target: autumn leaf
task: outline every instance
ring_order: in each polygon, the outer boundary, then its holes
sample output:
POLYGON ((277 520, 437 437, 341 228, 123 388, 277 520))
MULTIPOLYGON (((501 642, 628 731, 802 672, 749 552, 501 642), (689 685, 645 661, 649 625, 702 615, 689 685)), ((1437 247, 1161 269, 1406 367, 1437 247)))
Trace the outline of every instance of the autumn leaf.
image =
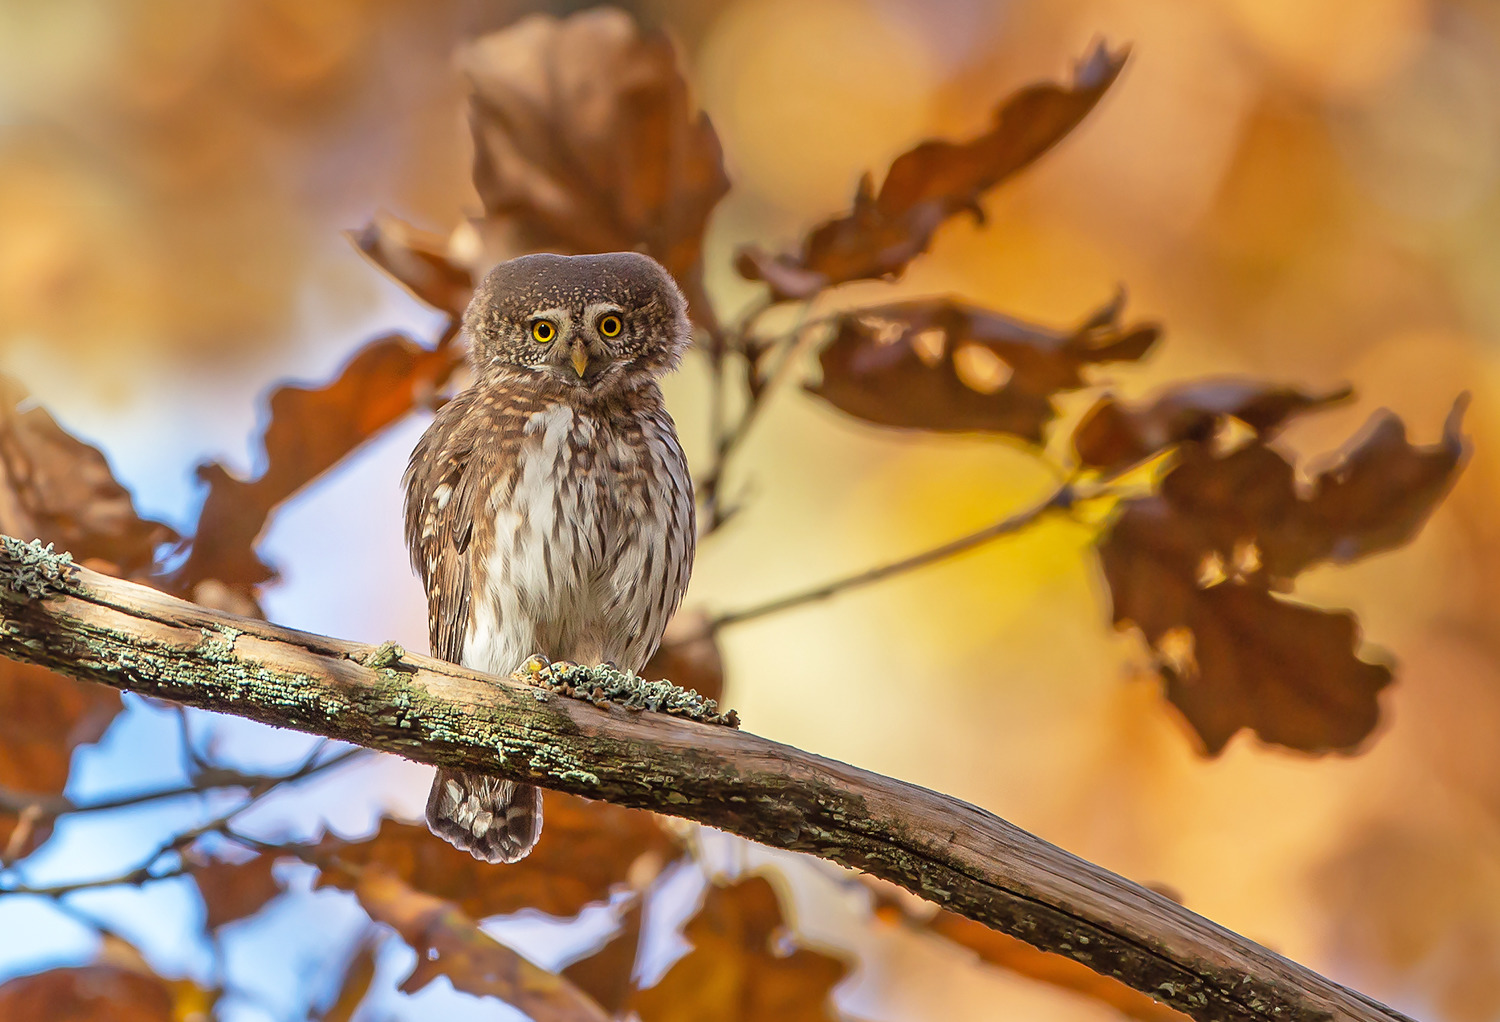
POLYGON ((626 250, 646 252, 664 265, 682 285, 695 320, 712 324, 712 311, 702 290, 702 239, 708 217, 728 188, 719 141, 706 115, 693 109, 671 40, 660 30, 641 30, 625 12, 602 7, 563 18, 532 15, 503 30, 482 37, 460 52, 459 64, 472 86, 471 123, 475 147, 474 180, 487 217, 478 227, 508 255, 537 250, 576 254, 626 250))
MULTIPOLYGON (((119 691, 105 686, 77 681, 33 665, 0 658, 0 786, 29 795, 61 795, 68 779, 73 750, 101 738, 122 707, 119 691)), ((0 815, 0 848, 18 857, 29 853, 51 834, 51 820, 28 822, 18 836, 16 815, 0 815)))
POLYGON ((1208 443, 1232 420, 1243 424, 1262 439, 1269 439, 1296 416, 1328 407, 1352 397, 1352 390, 1346 387, 1321 394, 1310 394, 1299 389, 1239 378, 1226 377, 1195 380, 1167 387, 1145 401, 1129 404, 1110 395, 1103 396, 1085 415, 1074 431, 1073 444, 1081 465, 1112 474, 1186 441, 1208 443))
POLYGON ((189 864, 189 871, 198 887, 206 909, 206 927, 214 931, 227 924, 254 914, 283 890, 273 874, 274 855, 259 855, 242 862, 215 860, 189 864))
POLYGON ((0 1017, 10 1022, 178 1022, 171 988, 161 979, 112 965, 91 965, 57 969, 12 979, 0 986, 0 1017))
POLYGON ((475 287, 470 269, 449 258, 444 239, 417 229, 391 216, 377 216, 359 232, 351 232, 349 236, 359 250, 418 299, 435 308, 446 312, 456 319, 461 319, 475 287))
POLYGON ((420 891, 450 900, 475 919, 530 909, 570 919, 588 905, 607 900, 612 889, 627 882, 639 859, 657 859, 657 867, 678 855, 678 847, 652 814, 548 791, 544 793, 544 837, 525 859, 498 870, 430 835, 426 827, 384 820, 376 834, 367 840, 347 843, 330 837, 319 848, 319 858, 326 863, 324 882, 346 887, 354 880, 334 863, 380 867, 420 891))
POLYGON ((840 316, 833 339, 820 353, 822 380, 807 389, 846 413, 877 425, 950 432, 980 431, 1009 434, 1039 444, 1056 412, 1051 401, 1057 394, 1085 386, 1084 367, 1106 362, 1139 360, 1152 348, 1160 332, 1154 325, 1121 325, 1122 297, 1115 298, 1072 330, 1051 330, 946 299, 905 302, 866 308, 840 316))
POLYGON ((167 525, 138 516, 129 493, 115 478, 101 451, 72 437, 41 407, 29 406, 29 393, 16 381, 0 373, 0 533, 24 540, 50 542, 97 570, 124 577, 140 578, 150 573, 159 547, 178 538, 167 525))
POLYGON ((1378 693, 1392 680, 1388 666, 1360 659, 1358 626, 1352 615, 1299 605, 1277 594, 1290 590, 1298 573, 1323 560, 1346 562, 1406 541, 1418 530, 1456 478, 1467 454, 1460 423, 1465 401, 1459 399, 1437 445, 1411 446, 1398 420, 1382 411, 1333 465, 1299 489, 1295 467, 1277 452, 1255 441, 1224 454, 1198 442, 1185 445, 1155 496, 1126 502, 1098 548, 1117 626, 1137 626, 1153 650, 1168 696, 1199 735, 1209 755, 1217 754, 1240 728, 1251 728, 1262 740, 1309 752, 1354 751, 1379 721, 1378 693))
POLYGON ((694 950, 675 963, 657 985, 634 995, 629 1005, 644 1022, 697 1022, 706 1018, 726 1022, 833 1022, 841 1017, 829 998, 832 990, 850 971, 848 962, 807 948, 786 949, 777 944, 785 935, 785 923, 775 890, 764 877, 750 877, 728 886, 711 886, 699 911, 685 927, 684 934, 694 950))
POLYGON ((344 977, 332 1002, 327 1009, 316 1015, 317 1022, 352 1022, 360 1006, 364 1001, 374 980, 376 968, 376 955, 379 949, 379 940, 367 939, 362 941, 346 967, 344 977))
POLYGON ((642 912, 640 902, 635 902, 624 912, 619 929, 601 946, 567 966, 561 973, 613 1016, 619 1016, 624 1010, 634 990, 632 982, 641 936, 642 912))
POLYGON ((1454 483, 1470 452, 1461 427, 1469 396, 1463 395, 1454 403, 1437 444, 1416 447, 1407 440, 1404 424, 1390 411, 1378 411, 1329 468, 1316 475, 1304 523, 1296 536, 1280 536, 1281 543, 1267 551, 1270 570, 1290 573, 1324 560, 1342 564, 1403 545, 1413 538, 1454 483))
POLYGON ((911 260, 926 250, 935 231, 944 221, 964 211, 980 213, 980 200, 986 192, 1029 165, 1074 129, 1116 79, 1126 60, 1126 51, 1112 52, 1101 43, 1077 66, 1072 86, 1038 82, 1017 92, 998 105, 991 130, 964 143, 928 140, 894 160, 877 195, 868 174, 861 182, 849 214, 821 224, 806 237, 800 253, 772 256, 751 245, 740 252, 736 263, 742 276, 767 282, 776 300, 804 299, 829 286, 862 279, 888 279, 899 275, 911 260))
POLYGON ((564 978, 536 966, 483 932, 462 910, 449 901, 413 889, 382 868, 363 868, 352 890, 373 920, 391 926, 417 954, 417 966, 400 988, 409 994, 421 990, 440 975, 448 978, 456 989, 480 996, 493 996, 519 1009, 536 1022, 606 1022, 608 1014, 564 978))
POLYGON ((441 387, 463 359, 462 350, 449 342, 427 349, 404 335, 394 334, 375 339, 359 350, 330 382, 320 387, 289 385, 277 388, 270 396, 270 418, 264 434, 265 468, 257 478, 243 481, 217 462, 199 466, 198 477, 209 486, 188 557, 170 578, 174 590, 193 596, 202 583, 211 581, 252 596, 254 586, 274 578, 274 572, 259 559, 253 546, 275 508, 365 442, 404 417, 441 387))

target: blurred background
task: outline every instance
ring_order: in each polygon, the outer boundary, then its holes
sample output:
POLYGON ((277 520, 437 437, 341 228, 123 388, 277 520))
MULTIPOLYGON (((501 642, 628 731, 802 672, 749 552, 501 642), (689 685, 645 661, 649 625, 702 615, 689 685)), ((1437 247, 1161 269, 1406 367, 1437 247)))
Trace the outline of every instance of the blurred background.
MULTIPOLYGON (((1399 413, 1415 442, 1432 443, 1456 392, 1472 391, 1473 462, 1415 544, 1353 567, 1316 569, 1298 589, 1304 600, 1357 611, 1368 640, 1400 662, 1379 729, 1357 756, 1305 757, 1240 737, 1210 760, 1161 695, 1134 636, 1113 633, 1087 524, 1053 519, 958 559, 829 601, 724 630, 728 698, 753 732, 961 797, 1132 879, 1169 886, 1191 909, 1422 1019, 1478 1022, 1500 1014, 1500 486, 1497 349, 1500 338, 1500 5, 1471 0, 658 0, 623 6, 676 39, 693 93, 719 132, 733 189, 712 218, 705 248, 708 293, 729 313, 755 293, 730 262, 745 241, 784 250, 813 223, 847 208, 857 180, 926 136, 966 137, 984 129, 997 98, 1032 79, 1061 77, 1098 37, 1133 47, 1122 78, 1060 148, 985 201, 986 225, 955 219, 897 285, 852 285, 849 301, 947 293, 1045 323, 1070 324, 1125 285, 1133 313, 1161 321, 1166 339, 1142 365, 1112 376, 1126 395, 1186 376, 1239 372, 1319 389, 1352 383, 1359 400, 1293 426, 1283 446, 1312 456, 1336 447, 1380 406, 1399 413)), ((143 512, 189 532, 202 496, 191 467, 213 459, 250 474, 264 390, 280 379, 324 380, 367 338, 396 328, 430 340, 444 320, 374 269, 341 234, 384 210, 444 236, 478 209, 456 46, 534 9, 562 14, 582 5, 435 0, 6 0, 0 3, 0 363, 72 432, 102 448, 143 512)), ((688 606, 729 610, 931 546, 1045 496, 1052 478, 1032 455, 1001 439, 883 433, 790 391, 765 410, 728 483, 745 508, 701 549, 688 606)), ((269 619, 301 629, 425 649, 426 609, 399 535, 399 476, 425 416, 392 428, 277 514, 259 549, 283 574, 261 597, 269 619)), ((1113 1019, 1113 1008, 992 968, 894 927, 871 926, 835 885, 783 855, 801 933, 859 958, 837 1002, 863 1019, 1113 1019)), ((235 1002, 224 1018, 296 1018, 284 976, 315 986, 333 935, 356 932, 360 913, 341 895, 292 891, 283 906, 225 932, 234 965, 263 997, 235 1002)), ((361 834, 384 814, 419 815, 427 771, 384 759, 257 809, 291 832, 361 834)), ((65 820, 36 858, 39 877, 102 873, 129 863, 197 809, 170 805, 65 820)), ((207 954, 183 942, 200 907, 189 889, 163 884, 89 895, 88 910, 119 928, 164 975, 199 975, 207 954)), ((180 779, 182 764, 146 752, 178 728, 173 714, 129 698, 125 715, 75 759, 69 797, 180 779)), ((0 975, 92 958, 96 938, 42 899, 0 898, 0 975)), ((302 738, 206 716, 198 725, 220 755, 254 767, 296 760, 302 738)), ((691 459, 707 459, 706 363, 694 357, 666 389, 691 459)), ((372 1018, 520 1016, 435 985, 413 1000, 390 994, 372 1018)))

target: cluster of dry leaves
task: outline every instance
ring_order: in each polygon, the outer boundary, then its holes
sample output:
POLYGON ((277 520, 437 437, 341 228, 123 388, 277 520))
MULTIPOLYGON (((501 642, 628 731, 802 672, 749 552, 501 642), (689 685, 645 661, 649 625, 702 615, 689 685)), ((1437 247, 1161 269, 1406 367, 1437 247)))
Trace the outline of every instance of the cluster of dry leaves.
MULTIPOLYGON (((991 129, 965 142, 927 141, 895 159, 877 191, 866 178, 847 213, 816 226, 793 252, 740 251, 738 271, 764 287, 764 300, 732 327, 714 312, 703 285, 702 232, 728 183, 713 126, 693 108, 670 41, 615 11, 533 19, 474 42, 460 56, 473 93, 474 182, 484 213, 445 240, 383 217, 353 237, 370 259, 451 321, 432 345, 397 334, 371 340, 324 386, 283 386, 271 393, 261 475, 243 480, 216 463, 198 469, 207 496, 192 536, 140 518, 98 451, 68 435, 11 380, 0 394, 0 532, 55 543, 91 566, 233 612, 258 615, 257 590, 277 577, 255 547, 275 509, 386 427, 439 401, 464 356, 455 323, 484 264, 517 251, 643 250, 661 260, 683 284, 719 387, 737 370, 750 417, 796 353, 815 343, 821 372, 806 392, 848 415, 884 428, 1005 435, 1046 455, 1064 394, 1101 388, 1100 366, 1140 361, 1161 339, 1156 326, 1127 321, 1120 297, 1065 329, 1050 329, 945 297, 841 309, 773 337, 756 332, 761 312, 780 304, 816 302, 847 281, 896 279, 950 217, 980 214, 984 194, 1029 165, 1079 125, 1120 74, 1125 55, 1100 46, 1080 63, 1070 83, 1031 85, 999 103, 991 129)), ((1101 392, 1065 440, 1074 490, 1115 504, 1097 544, 1117 626, 1137 629, 1152 650, 1167 695, 1213 755, 1239 730, 1306 752, 1354 751, 1372 731, 1391 668, 1362 650, 1352 615, 1305 606, 1287 597, 1298 575, 1321 562, 1345 563, 1408 541, 1450 487, 1465 458, 1459 401, 1442 438, 1413 445, 1396 417, 1383 412, 1326 465, 1299 466, 1273 444, 1281 427, 1349 396, 1242 379, 1189 380, 1134 403, 1101 392)), ((763 878, 713 887, 684 930, 692 949, 649 988, 636 987, 641 911, 667 866, 693 854, 692 845, 649 814, 548 794, 548 837, 526 861, 501 869, 480 865, 411 824, 388 820, 368 839, 301 846, 246 845, 243 857, 219 861, 183 848, 178 872, 193 876, 205 900, 209 931, 253 915, 280 892, 273 865, 289 857, 317 866, 324 884, 346 889, 418 953, 407 991, 446 975, 458 989, 501 998, 537 1019, 815 1019, 839 1017, 828 997, 851 963, 809 947, 788 947, 779 896, 763 878), (621 919, 615 937, 559 974, 546 972, 486 935, 475 921, 529 909, 567 918, 613 897, 621 919)), ((98 739, 121 707, 117 693, 0 662, 0 784, 33 800, 7 798, 0 821, 6 863, 16 863, 48 837, 73 748, 98 739)), ((0 1017, 145 1021, 207 1017, 219 992, 161 978, 119 947, 96 964, 19 978, 0 986, 0 1017)), ((967 947, 989 962, 1094 996, 1137 1018, 1171 1014, 1120 986, 956 917, 928 915, 880 895, 878 916, 967 947)), ((723 685, 717 652, 694 623, 695 643, 668 644, 652 669, 715 698, 723 685)), ((317 1017, 351 1019, 374 978, 373 944, 353 952, 342 989, 317 1017)), ((715 438, 720 468, 743 430, 728 422, 715 438)))

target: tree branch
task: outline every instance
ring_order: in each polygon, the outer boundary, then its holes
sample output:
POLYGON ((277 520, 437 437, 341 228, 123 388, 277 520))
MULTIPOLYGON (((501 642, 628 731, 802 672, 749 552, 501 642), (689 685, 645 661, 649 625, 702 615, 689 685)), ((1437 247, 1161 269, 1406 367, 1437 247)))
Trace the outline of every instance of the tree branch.
POLYGON ((83 570, 36 546, 7 541, 0 545, 0 653, 78 678, 359 744, 421 761, 529 781, 546 787, 692 819, 773 846, 815 854, 888 880, 972 919, 1108 974, 1200 1020, 1401 1020, 1403 1016, 1288 961, 1160 896, 956 799, 728 728, 655 713, 596 706, 530 686, 520 679, 492 678, 391 646, 372 647, 220 614, 138 585, 83 570))
POLYGON ((757 605, 719 614, 708 621, 708 633, 712 634, 723 628, 774 614, 819 601, 945 560, 1016 532, 1034 523, 1050 511, 1073 508, 1078 496, 1069 481, 1040 502, 966 535, 912 555, 757 605))

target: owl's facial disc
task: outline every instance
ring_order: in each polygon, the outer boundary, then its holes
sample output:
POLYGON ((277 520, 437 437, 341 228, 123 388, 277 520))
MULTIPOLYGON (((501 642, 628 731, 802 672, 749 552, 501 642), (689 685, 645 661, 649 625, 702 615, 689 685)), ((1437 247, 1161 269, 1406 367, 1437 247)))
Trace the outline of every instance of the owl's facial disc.
POLYGON ((624 329, 623 313, 614 304, 596 303, 585 309, 556 308, 540 310, 526 323, 526 332, 536 357, 529 361, 529 368, 543 372, 575 387, 591 387, 607 376, 618 361, 607 338, 620 336, 624 329))
POLYGON ((544 253, 521 256, 495 266, 481 283, 465 315, 464 326, 473 342, 476 368, 512 375, 519 373, 545 378, 550 386, 600 395, 645 384, 675 367, 690 338, 685 301, 670 275, 656 261, 637 253, 616 252, 597 255, 566 256, 544 253))

